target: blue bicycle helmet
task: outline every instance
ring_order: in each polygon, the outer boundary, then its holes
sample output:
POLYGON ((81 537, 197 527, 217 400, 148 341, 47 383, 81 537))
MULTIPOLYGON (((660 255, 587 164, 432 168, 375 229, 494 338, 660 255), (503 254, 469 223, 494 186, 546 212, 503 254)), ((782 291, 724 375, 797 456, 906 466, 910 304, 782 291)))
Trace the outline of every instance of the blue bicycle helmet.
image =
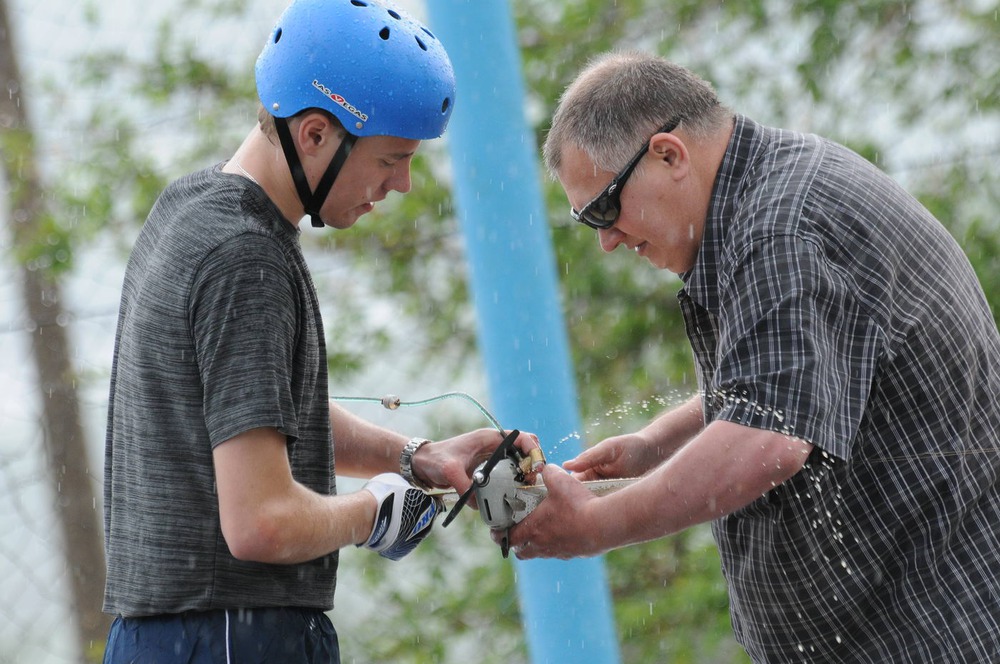
POLYGON ((443 134, 451 114, 455 93, 455 79, 451 63, 441 43, 428 29, 403 12, 380 0, 294 0, 281 16, 256 63, 256 81, 259 98, 266 110, 277 118, 288 118, 307 108, 321 108, 335 115, 348 132, 358 137, 384 135, 420 140, 435 138, 443 134))

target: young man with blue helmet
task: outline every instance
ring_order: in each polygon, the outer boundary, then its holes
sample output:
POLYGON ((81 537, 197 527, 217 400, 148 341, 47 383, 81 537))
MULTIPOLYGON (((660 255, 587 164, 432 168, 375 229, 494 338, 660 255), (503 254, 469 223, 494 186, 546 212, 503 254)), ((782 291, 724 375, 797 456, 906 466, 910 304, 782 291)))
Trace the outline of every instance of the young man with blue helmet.
MULTIPOLYGON (((496 430, 483 429, 431 444, 377 427, 332 404, 328 397, 326 353, 319 303, 299 243, 299 221, 307 215, 314 226, 350 227, 391 191, 408 192, 410 162, 421 141, 442 135, 454 102, 454 77, 447 54, 432 33, 400 11, 376 0, 294 0, 278 21, 256 64, 261 119, 229 162, 180 178, 162 193, 137 240, 125 274, 112 373, 105 459, 105 533, 108 567, 105 610, 114 615, 105 662, 340 662, 337 635, 325 612, 333 607, 339 548, 362 545, 395 560, 409 553, 428 533, 439 506, 415 486, 468 488, 472 469, 499 443, 496 430), (372 478, 360 492, 336 495, 335 468, 342 474, 372 478)), ((517 440, 525 452, 538 444, 532 435, 517 440)))

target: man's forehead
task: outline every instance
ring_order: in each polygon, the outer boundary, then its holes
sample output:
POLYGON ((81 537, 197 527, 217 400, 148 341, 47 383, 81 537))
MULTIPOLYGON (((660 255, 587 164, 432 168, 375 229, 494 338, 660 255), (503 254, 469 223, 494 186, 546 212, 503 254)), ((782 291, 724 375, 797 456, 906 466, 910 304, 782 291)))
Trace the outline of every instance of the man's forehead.
POLYGON ((587 152, 573 143, 564 148, 561 161, 560 178, 564 183, 569 179, 583 183, 595 179, 608 179, 607 172, 597 166, 587 152))
POLYGON ((383 156, 393 157, 399 159, 409 157, 415 154, 421 143, 420 140, 381 135, 369 137, 369 144, 372 150, 383 156))

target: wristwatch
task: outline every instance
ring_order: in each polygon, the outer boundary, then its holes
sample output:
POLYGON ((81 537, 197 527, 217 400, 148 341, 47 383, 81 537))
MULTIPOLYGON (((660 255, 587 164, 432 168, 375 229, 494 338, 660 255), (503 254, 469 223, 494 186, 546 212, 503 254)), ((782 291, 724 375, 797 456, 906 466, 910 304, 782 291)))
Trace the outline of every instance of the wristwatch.
POLYGON ((415 437, 410 439, 401 452, 399 464, 400 466, 400 475, 409 483, 419 489, 425 490, 429 489, 413 475, 412 460, 415 453, 424 445, 431 442, 430 440, 415 437))

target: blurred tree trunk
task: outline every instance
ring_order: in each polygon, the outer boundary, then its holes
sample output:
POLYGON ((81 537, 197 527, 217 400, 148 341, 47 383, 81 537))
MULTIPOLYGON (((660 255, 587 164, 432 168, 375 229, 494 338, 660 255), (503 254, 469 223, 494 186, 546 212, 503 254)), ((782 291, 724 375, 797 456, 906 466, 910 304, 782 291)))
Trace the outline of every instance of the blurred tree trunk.
POLYGON ((31 356, 36 368, 42 405, 42 428, 49 479, 55 498, 55 508, 61 534, 81 652, 87 657, 101 651, 110 621, 101 611, 105 574, 101 521, 97 516, 95 490, 100 480, 90 473, 86 444, 81 418, 58 274, 48 262, 28 260, 24 257, 38 254, 36 248, 46 243, 43 200, 34 143, 24 103, 23 84, 16 57, 7 3, 0 0, 0 136, 0 158, 10 206, 6 219, 19 265, 25 306, 31 320, 31 356))

